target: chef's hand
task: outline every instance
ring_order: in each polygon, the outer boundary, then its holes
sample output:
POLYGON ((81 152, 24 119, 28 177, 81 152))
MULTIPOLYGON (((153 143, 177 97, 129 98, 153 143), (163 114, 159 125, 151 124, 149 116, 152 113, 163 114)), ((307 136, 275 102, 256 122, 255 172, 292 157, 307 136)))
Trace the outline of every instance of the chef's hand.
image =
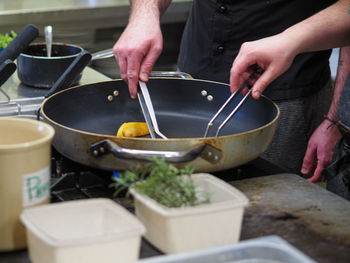
POLYGON ((282 36, 277 35, 275 36, 266 38, 255 41, 243 43, 237 56, 232 65, 230 73, 230 88, 232 93, 238 89, 245 80, 255 78, 253 81, 252 96, 256 99, 258 99, 267 86, 275 79, 289 68, 295 56, 294 50, 289 45, 290 42, 286 41, 282 36), (265 71, 258 78, 254 77, 254 73, 251 69, 253 65, 257 65, 265 71))
POLYGON ((163 39, 160 27, 159 20, 153 19, 149 16, 145 16, 135 21, 130 22, 113 48, 113 52, 120 69, 121 78, 128 83, 130 94, 132 98, 136 98, 139 78, 146 83, 154 65, 162 50, 163 44, 163 39))
POLYGON ((313 182, 317 182, 321 180, 321 176, 322 170, 326 168, 331 162, 336 143, 337 143, 341 135, 337 127, 327 120, 324 120, 314 132, 309 140, 307 149, 304 158, 302 166, 301 173, 305 175, 313 175, 307 181, 313 182))

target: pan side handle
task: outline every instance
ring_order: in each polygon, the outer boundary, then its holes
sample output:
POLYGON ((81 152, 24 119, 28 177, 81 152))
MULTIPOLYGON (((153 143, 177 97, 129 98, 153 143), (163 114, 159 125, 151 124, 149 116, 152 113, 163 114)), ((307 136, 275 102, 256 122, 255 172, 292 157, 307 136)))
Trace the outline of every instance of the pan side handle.
POLYGON ((164 71, 153 71, 150 73, 150 77, 165 78, 174 77, 184 79, 193 79, 193 77, 189 74, 184 72, 176 71, 172 71, 168 72, 164 71))
POLYGON ((112 153, 116 157, 122 159, 129 159, 143 161, 150 161, 150 157, 153 156, 164 158, 166 162, 179 163, 191 161, 198 157, 200 157, 206 160, 211 163, 215 163, 219 162, 222 156, 221 151, 211 146, 206 144, 202 144, 194 147, 186 151, 161 151, 147 150, 129 149, 123 148, 111 140, 106 139, 99 142, 95 143, 91 145, 90 150, 91 154, 96 158, 100 157, 108 153, 112 153))

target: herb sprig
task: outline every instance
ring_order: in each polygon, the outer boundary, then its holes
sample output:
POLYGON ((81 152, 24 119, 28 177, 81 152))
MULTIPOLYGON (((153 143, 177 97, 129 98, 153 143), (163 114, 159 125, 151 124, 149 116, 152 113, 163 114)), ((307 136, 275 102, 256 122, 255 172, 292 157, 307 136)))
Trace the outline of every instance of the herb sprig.
POLYGON ((191 176, 195 169, 189 166, 179 169, 161 158, 154 157, 150 158, 152 162, 148 164, 143 168, 139 166, 134 167, 119 175, 119 179, 113 177, 114 181, 110 186, 116 188, 115 195, 117 195, 127 188, 131 187, 141 194, 146 195, 165 206, 170 207, 177 207, 194 206, 210 202, 210 197, 208 193, 196 191, 196 187, 191 177, 191 176))
POLYGON ((17 35, 17 33, 12 30, 11 31, 10 33, 2 34, 0 32, 0 48, 6 48, 9 43, 11 43, 11 42, 17 35))

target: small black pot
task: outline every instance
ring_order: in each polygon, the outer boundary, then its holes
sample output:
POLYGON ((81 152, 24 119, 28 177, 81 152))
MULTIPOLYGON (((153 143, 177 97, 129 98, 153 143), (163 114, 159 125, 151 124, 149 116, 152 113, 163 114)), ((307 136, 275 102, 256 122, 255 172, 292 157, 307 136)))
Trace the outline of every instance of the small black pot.
MULTIPOLYGON (((56 81, 64 72, 74 60, 84 49, 75 45, 59 43, 54 43, 52 46, 52 52, 51 57, 47 57, 46 44, 44 43, 33 43, 25 51, 18 56, 17 60, 18 76, 21 82, 26 85, 29 86, 41 88, 51 88, 56 81)), ((81 77, 81 73, 75 80, 72 84, 77 84, 81 77)))

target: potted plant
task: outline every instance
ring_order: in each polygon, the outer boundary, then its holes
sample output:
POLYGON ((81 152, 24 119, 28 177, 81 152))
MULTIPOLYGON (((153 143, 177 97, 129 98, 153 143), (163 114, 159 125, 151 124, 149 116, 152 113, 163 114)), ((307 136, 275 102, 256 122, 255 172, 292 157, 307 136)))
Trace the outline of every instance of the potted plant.
POLYGON ((145 238, 156 247, 165 253, 177 253, 233 243, 239 240, 242 219, 244 208, 248 203, 248 199, 239 191, 229 184, 209 174, 192 174, 194 170, 187 166, 180 170, 171 164, 167 163, 162 159, 152 158, 152 162, 144 168, 137 167, 120 174, 112 185, 116 190, 116 194, 127 187, 134 198, 135 214, 146 227, 145 238))
POLYGON ((2 34, 0 32, 0 51, 1 53, 2 49, 6 48, 11 41, 17 36, 17 32, 16 34, 12 29, 10 33, 2 34))

